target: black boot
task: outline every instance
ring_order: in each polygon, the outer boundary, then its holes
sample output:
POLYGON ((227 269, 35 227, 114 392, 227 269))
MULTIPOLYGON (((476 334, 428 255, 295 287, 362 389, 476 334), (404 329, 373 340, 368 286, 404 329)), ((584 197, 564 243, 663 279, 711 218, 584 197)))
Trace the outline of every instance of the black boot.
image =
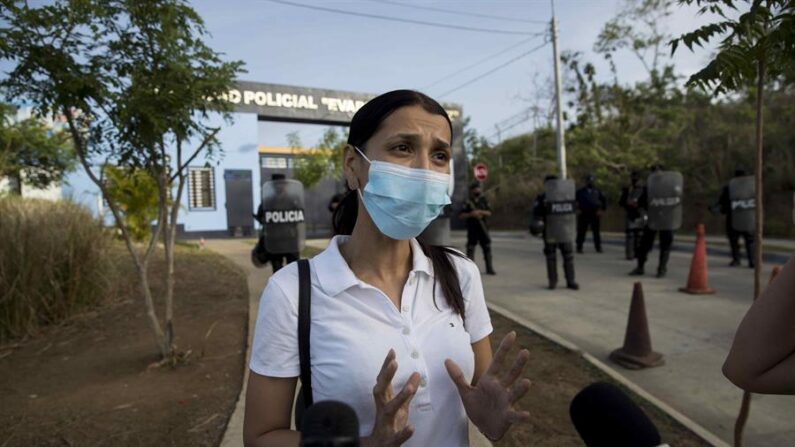
POLYGON ((473 261, 474 261, 475 249, 475 245, 467 245, 466 248, 466 254, 469 259, 473 261))
POLYGON ((629 273, 630 276, 643 276, 645 273, 644 267, 645 263, 645 260, 641 260, 639 257, 638 260, 636 268, 629 273))
POLYGON ((546 256, 546 263, 548 282, 549 286, 548 286, 550 290, 554 290, 557 285, 557 268, 556 259, 553 254, 553 256, 546 256))
POLYGON ((660 253, 659 262, 657 272, 657 278, 662 278, 666 276, 667 272, 667 265, 670 255, 670 250, 661 250, 660 253))
POLYGON ((630 260, 634 259, 635 255, 634 250, 634 241, 631 232, 625 232, 625 259, 630 260))
POLYGON ((564 249, 563 254, 563 263, 564 273, 566 280, 567 284, 567 288, 578 291, 579 287, 575 280, 574 258, 570 248, 567 250, 564 249))
POLYGON ((492 254, 490 245, 483 246, 484 255, 486 266, 486 273, 489 275, 497 275, 493 267, 492 260, 492 254))

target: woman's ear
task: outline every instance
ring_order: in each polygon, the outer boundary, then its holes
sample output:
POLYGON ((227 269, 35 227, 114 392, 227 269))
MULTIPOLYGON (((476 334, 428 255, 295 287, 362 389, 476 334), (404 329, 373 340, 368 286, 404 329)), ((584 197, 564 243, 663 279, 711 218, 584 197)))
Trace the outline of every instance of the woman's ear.
POLYGON ((343 172, 348 188, 352 190, 355 190, 359 188, 359 181, 356 174, 356 167, 358 167, 358 159, 360 158, 351 144, 345 146, 343 157, 343 172))

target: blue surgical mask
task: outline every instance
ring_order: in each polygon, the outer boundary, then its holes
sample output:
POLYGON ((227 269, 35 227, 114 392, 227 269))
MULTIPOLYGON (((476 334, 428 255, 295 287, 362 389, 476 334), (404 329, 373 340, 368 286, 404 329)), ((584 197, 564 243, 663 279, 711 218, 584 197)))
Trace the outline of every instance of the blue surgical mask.
POLYGON ((429 170, 411 168, 392 163, 369 160, 359 149, 354 147, 369 162, 368 182, 363 191, 359 189, 359 195, 370 217, 381 232, 392 239, 405 240, 418 236, 442 211, 445 206, 451 203, 449 194, 450 176, 429 170))

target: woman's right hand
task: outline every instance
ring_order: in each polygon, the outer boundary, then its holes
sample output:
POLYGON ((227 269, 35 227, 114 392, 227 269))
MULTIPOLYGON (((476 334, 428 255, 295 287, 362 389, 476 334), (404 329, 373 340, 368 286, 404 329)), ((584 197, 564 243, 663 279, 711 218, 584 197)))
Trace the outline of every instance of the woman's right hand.
POLYGON ((414 427, 408 424, 409 405, 417 390, 420 382, 420 375, 416 372, 412 374, 398 395, 394 395, 391 383, 398 367, 394 350, 390 349, 378 374, 376 384, 373 389, 376 412, 374 427, 371 435, 361 440, 363 447, 385 447, 400 446, 413 435, 414 427))

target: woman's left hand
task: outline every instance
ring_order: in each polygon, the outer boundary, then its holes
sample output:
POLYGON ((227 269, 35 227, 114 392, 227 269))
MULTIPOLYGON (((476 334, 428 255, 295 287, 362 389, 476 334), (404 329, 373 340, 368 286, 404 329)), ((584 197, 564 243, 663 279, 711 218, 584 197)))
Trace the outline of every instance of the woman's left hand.
POLYGON ((516 357, 511 368, 507 371, 502 365, 511 347, 516 339, 516 332, 511 332, 504 337, 499 346, 490 365, 485 373, 474 386, 469 383, 460 367, 452 359, 447 359, 445 363, 448 373, 457 387, 467 414, 469 418, 489 440, 500 440, 514 422, 528 421, 530 416, 528 412, 515 410, 513 406, 529 389, 531 382, 527 378, 516 381, 521 375, 529 357, 529 351, 522 349, 516 357))

